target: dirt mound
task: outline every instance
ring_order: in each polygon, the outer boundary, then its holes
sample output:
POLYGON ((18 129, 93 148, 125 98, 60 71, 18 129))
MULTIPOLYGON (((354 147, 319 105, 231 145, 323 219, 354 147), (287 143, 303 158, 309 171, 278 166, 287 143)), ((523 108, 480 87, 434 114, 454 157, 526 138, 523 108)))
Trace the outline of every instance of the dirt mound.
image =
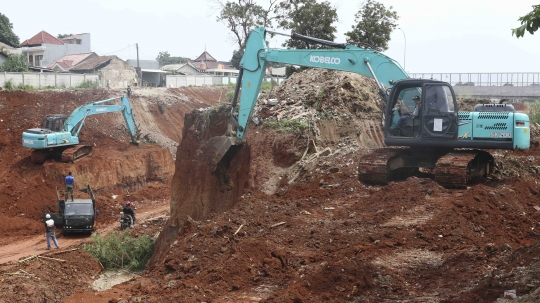
POLYGON ((2 266, 0 270, 2 273, 2 283, 0 283, 0 291, 2 295, 0 302, 16 302, 20 301, 36 303, 41 302, 60 302, 65 298, 78 291, 84 291, 93 280, 98 276, 102 269, 101 265, 84 250, 76 250, 64 251, 60 252, 56 251, 31 258, 14 266, 2 266))

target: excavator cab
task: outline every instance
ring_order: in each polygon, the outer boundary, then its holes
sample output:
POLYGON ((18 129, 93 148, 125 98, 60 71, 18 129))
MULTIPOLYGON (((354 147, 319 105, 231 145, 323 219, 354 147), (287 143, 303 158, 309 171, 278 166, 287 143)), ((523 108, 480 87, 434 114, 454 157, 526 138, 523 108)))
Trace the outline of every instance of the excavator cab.
POLYGON ((55 132, 59 132, 63 130, 64 124, 68 116, 63 114, 53 114, 51 115, 47 115, 44 119, 42 123, 42 128, 47 129, 48 129, 55 132))
POLYGON ((451 140, 457 138, 458 120, 457 108, 455 95, 451 87, 446 83, 438 81, 419 79, 406 79, 396 83, 392 89, 389 98, 390 102, 387 107, 387 116, 386 127, 388 136, 396 139, 413 138, 418 140, 441 139, 447 139, 451 140), (416 105, 413 100, 416 96, 420 97, 420 104, 418 105, 417 114, 414 114, 416 105))

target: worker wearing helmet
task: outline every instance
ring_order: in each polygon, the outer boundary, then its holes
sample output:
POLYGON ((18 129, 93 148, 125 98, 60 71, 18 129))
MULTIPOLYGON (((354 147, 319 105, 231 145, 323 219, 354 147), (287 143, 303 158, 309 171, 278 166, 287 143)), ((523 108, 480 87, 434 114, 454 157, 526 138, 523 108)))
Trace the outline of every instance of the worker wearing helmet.
POLYGON ((56 248, 60 248, 57 239, 55 235, 55 231, 54 220, 52 219, 51 218, 50 214, 46 214, 45 219, 46 217, 45 225, 46 223, 46 236, 47 246, 47 250, 51 250, 51 245, 50 240, 52 239, 56 247, 56 248))
POLYGON ((131 215, 131 216, 133 219, 133 225, 135 222, 135 215, 133 209, 131 207, 131 202, 129 201, 127 201, 126 204, 123 209, 123 213, 126 215, 131 215))

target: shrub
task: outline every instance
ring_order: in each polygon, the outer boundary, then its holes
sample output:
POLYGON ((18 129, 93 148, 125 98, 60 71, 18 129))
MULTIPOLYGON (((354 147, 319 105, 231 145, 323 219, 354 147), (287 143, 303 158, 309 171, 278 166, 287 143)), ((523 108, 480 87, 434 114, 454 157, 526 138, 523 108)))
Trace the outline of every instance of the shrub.
POLYGON ((535 101, 535 102, 530 104, 529 107, 528 115, 529 117, 531 122, 539 123, 540 125, 540 101, 535 101))
POLYGON ((231 90, 226 93, 223 101, 226 102, 230 103, 232 100, 233 99, 235 90, 231 90))
POLYGON ((34 90, 34 87, 30 85, 26 84, 21 84, 23 83, 19 84, 16 88, 18 90, 34 90))
POLYGON ((94 89, 99 87, 98 81, 96 81, 86 80, 82 82, 82 83, 75 87, 77 89, 94 89))
POLYGON ((13 79, 8 79, 10 80, 5 81, 4 85, 4 89, 8 91, 15 90, 15 85, 13 83, 13 79))
POLYGON ((153 253, 155 245, 155 241, 150 236, 146 235, 137 237, 133 237, 129 234, 129 230, 120 232, 118 231, 109 232, 105 238, 95 233, 91 238, 92 244, 88 244, 83 247, 86 250, 102 264, 107 269, 121 268, 138 269, 144 269, 148 260, 149 260, 153 253))

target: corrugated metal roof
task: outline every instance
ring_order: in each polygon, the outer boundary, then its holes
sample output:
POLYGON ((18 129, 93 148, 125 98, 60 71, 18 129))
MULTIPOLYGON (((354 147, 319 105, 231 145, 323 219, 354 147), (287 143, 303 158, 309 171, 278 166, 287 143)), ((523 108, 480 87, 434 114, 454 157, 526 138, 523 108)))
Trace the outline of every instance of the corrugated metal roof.
POLYGON ((99 56, 87 59, 76 65, 75 67, 71 68, 72 71, 76 71, 91 70, 96 69, 113 59, 117 58, 118 60, 118 57, 113 55, 114 56, 99 56))
POLYGON ((151 69, 141 69, 142 72, 155 73, 170 73, 170 71, 151 69))
POLYGON ((32 46, 46 44, 53 44, 62 45, 65 43, 64 42, 56 38, 45 31, 42 31, 37 34, 31 38, 26 40, 22 43, 21 42, 21 46, 32 46))
POLYGON ((13 49, 15 48, 11 46, 4 43, 0 42, 0 48, 13 49))

